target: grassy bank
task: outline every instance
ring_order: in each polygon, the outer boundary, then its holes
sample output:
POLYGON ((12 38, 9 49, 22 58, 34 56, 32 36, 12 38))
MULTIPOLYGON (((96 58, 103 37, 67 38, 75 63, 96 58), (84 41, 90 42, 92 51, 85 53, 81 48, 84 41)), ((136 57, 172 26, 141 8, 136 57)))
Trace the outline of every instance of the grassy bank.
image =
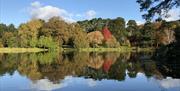
POLYGON ((144 48, 136 47, 132 47, 132 50, 136 52, 151 52, 155 50, 155 48, 151 47, 144 48))
POLYGON ((133 50, 130 48, 81 48, 83 49, 79 49, 79 51, 90 52, 129 52, 133 50))
POLYGON ((145 48, 131 47, 122 46, 118 48, 80 48, 79 51, 90 52, 150 52, 156 49, 152 48, 145 48))
MULTIPOLYGON (((155 49, 153 48, 144 48, 132 47, 122 46, 118 48, 78 48, 80 49, 74 48, 65 48, 57 49, 57 50, 65 52, 75 51, 84 52, 140 52, 142 51, 147 52, 152 51, 155 49)), ((35 52, 48 51, 48 49, 32 48, 0 48, 0 53, 18 53, 31 52, 35 52)))
POLYGON ((47 51, 47 49, 33 48, 0 48, 0 53, 18 53, 31 52, 36 52, 47 51))
POLYGON ((74 51, 87 52, 129 52, 133 50, 131 49, 133 48, 129 47, 121 46, 123 47, 115 48, 81 48, 77 49, 73 48, 63 48, 63 51, 74 51))

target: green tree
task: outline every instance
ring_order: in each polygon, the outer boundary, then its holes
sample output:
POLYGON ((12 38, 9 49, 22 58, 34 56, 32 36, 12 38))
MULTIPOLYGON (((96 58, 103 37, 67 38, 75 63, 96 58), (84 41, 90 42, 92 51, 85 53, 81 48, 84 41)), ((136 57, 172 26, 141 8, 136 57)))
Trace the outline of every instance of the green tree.
POLYGON ((12 32, 4 32, 2 38, 3 46, 6 47, 17 47, 17 42, 16 38, 12 32))
POLYGON ((156 30, 153 23, 149 22, 146 22, 141 30, 140 30, 142 34, 141 39, 141 46, 146 47, 152 47, 154 45, 156 37, 156 33, 155 35, 156 31, 156 30))
POLYGON ((25 24, 21 24, 18 29, 18 36, 19 40, 18 40, 20 48, 21 47, 28 47, 28 40, 30 39, 28 35, 29 35, 28 30, 29 32, 28 26, 25 24))
POLYGON ((17 30, 13 24, 11 24, 7 26, 7 30, 5 31, 11 32, 15 32, 17 30))
POLYGON ((0 36, 1 38, 4 32, 5 30, 6 32, 7 28, 6 24, 1 23, 0 26, 0 36))
POLYGON ((0 26, 0 37, 2 37, 3 33, 6 32, 16 32, 16 30, 17 30, 13 24, 8 25, 8 26, 5 24, 1 23, 0 26))
POLYGON ((54 38, 59 45, 60 46, 62 46, 62 44, 67 44, 71 34, 68 28, 69 28, 68 22, 67 24, 65 21, 58 17, 54 17, 50 19, 49 20, 47 23, 46 22, 40 32, 40 35, 38 36, 49 36, 47 37, 51 36, 54 38))
POLYGON ((74 26, 73 31, 73 35, 71 39, 73 43, 72 43, 74 48, 88 48, 89 46, 89 42, 87 37, 87 33, 83 31, 83 30, 79 25, 75 24, 76 25, 72 25, 74 26))
POLYGON ((128 32, 128 36, 132 36, 135 32, 136 30, 137 32, 138 28, 137 24, 135 20, 129 20, 127 24, 127 28, 126 29, 128 32))
POLYGON ((37 46, 40 48, 49 49, 52 51, 54 51, 59 48, 58 44, 54 41, 53 41, 52 37, 50 37, 40 36, 37 46))
POLYGON ((128 39, 129 39, 132 46, 137 46, 139 44, 140 40, 140 39, 142 35, 138 26, 135 20, 129 20, 127 24, 127 28, 126 29, 128 32, 128 39))
POLYGON ((37 40, 38 38, 39 31, 42 26, 44 21, 40 20, 32 20, 30 21, 25 24, 21 24, 19 28, 18 29, 18 35, 20 42, 19 40, 20 46, 21 47, 35 47, 36 44, 32 44, 36 42, 33 42, 33 40, 37 40))
POLYGON ((125 40, 127 36, 127 31, 125 31, 125 20, 123 18, 119 17, 118 18, 111 20, 110 20, 108 25, 109 29, 113 35, 114 35, 118 42, 119 41, 121 45, 125 40))

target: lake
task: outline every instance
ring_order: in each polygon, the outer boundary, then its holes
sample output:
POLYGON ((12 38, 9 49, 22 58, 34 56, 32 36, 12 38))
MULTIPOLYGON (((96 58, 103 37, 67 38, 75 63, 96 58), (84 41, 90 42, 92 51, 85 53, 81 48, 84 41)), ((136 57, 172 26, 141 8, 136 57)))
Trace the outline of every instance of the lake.
POLYGON ((76 52, 56 53, 52 53, 44 52, 42 53, 30 53, 0 54, 0 91, 61 91, 180 91, 180 64, 179 60, 171 60, 167 61, 159 60, 155 60, 151 59, 153 53, 149 52, 138 52, 140 53, 132 52, 133 53, 104 52, 98 53, 94 52, 88 53, 90 52, 76 52))

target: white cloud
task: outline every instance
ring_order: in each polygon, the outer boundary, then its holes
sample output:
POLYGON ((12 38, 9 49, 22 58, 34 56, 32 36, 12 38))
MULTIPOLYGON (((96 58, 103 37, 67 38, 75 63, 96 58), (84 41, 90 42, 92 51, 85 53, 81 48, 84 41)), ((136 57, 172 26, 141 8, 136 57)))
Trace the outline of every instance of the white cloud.
POLYGON ((95 10, 89 10, 83 13, 75 14, 75 17, 81 20, 86 19, 91 20, 89 19, 95 18, 97 14, 95 10))
POLYGON ((145 23, 142 21, 136 21, 137 25, 140 25, 145 23))
POLYGON ((75 16, 79 18, 82 18, 84 16, 81 14, 76 14, 75 16))
POLYGON ((32 5, 30 6, 35 7, 40 7, 41 6, 40 2, 36 1, 30 4, 32 5))
POLYGON ((49 5, 44 5, 39 2, 40 1, 34 1, 36 2, 32 2, 30 7, 29 10, 29 11, 31 18, 40 19, 46 20, 47 21, 51 18, 55 16, 59 16, 67 22, 76 22, 75 18, 76 19, 80 19, 81 20, 86 19, 90 19, 95 18, 97 13, 95 13, 97 12, 93 10, 89 10, 85 12, 81 13, 76 13, 76 14, 68 12, 67 10, 60 8, 49 5))
POLYGON ((67 86, 67 84, 55 84, 52 82, 51 82, 47 79, 40 79, 42 80, 37 80, 37 82, 33 83, 31 83, 31 88, 38 90, 45 90, 49 91, 57 89, 62 88, 67 86))
POLYGON ((37 19, 42 19, 47 21, 49 19, 55 16, 59 16, 63 19, 68 22, 76 22, 74 21, 76 20, 72 19, 72 15, 74 15, 68 12, 64 9, 63 9, 56 7, 48 5, 47 6, 43 6, 40 2, 36 1, 32 3, 31 2, 30 13, 31 17, 37 19))
POLYGON ((163 17, 164 19, 168 21, 172 21, 180 19, 180 8, 175 8, 177 9, 173 9, 168 12, 169 15, 171 15, 167 18, 163 17))
MULTIPOLYGON (((135 20, 137 25, 141 25, 145 23, 145 21, 143 21, 135 20)), ((127 28, 127 24, 129 20, 127 20, 126 22, 126 26, 127 28)))
POLYGON ((86 12, 85 15, 86 18, 89 19, 95 18, 97 13, 93 10, 90 10, 86 12))

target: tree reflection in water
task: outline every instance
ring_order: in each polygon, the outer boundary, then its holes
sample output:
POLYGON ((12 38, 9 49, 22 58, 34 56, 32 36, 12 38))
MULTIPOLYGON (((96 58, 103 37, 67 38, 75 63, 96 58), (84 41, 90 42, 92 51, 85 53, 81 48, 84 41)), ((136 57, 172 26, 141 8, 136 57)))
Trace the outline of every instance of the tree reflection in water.
MULTIPOLYGON (((131 78, 136 78, 138 72, 139 73, 143 73, 147 76, 145 77, 150 77, 154 76, 158 79, 162 79, 168 76, 179 78, 179 71, 178 73, 179 68, 178 67, 170 66, 169 62, 159 61, 154 61, 151 59, 152 53, 118 53, 114 52, 106 53, 95 53, 81 52, 59 53, 52 53, 46 52, 44 53, 38 53, 10 54, 0 54, 0 76, 2 76, 7 73, 11 75, 16 71, 17 71, 21 74, 20 75, 28 77, 28 78, 34 82, 38 80, 45 79, 47 79, 55 84, 61 82, 58 80, 61 80, 65 78, 65 76, 71 76, 78 77, 82 76, 86 78, 91 78, 96 80, 109 79, 119 80, 120 81, 125 80, 126 75, 131 78)), ((176 62, 175 65, 180 65, 180 63, 176 62)), ((173 64, 174 65, 173 61, 171 64, 173 64)))

